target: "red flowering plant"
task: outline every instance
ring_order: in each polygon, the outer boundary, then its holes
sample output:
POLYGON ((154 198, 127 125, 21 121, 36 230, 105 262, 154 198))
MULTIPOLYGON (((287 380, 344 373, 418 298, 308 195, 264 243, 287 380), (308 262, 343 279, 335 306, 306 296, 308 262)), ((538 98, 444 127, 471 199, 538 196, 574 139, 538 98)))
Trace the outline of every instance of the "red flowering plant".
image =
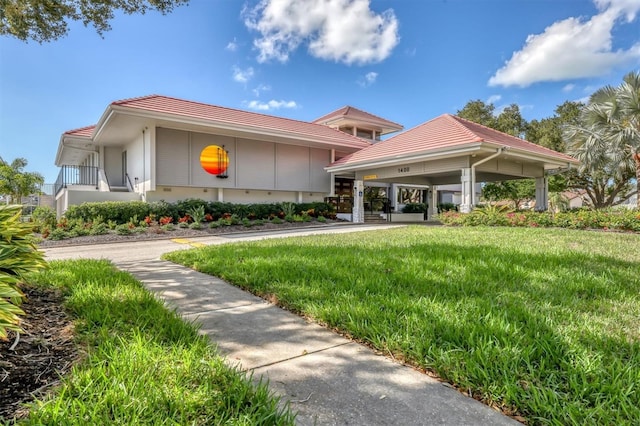
POLYGON ((186 214, 184 216, 178 219, 178 223, 189 223, 192 219, 190 215, 186 214))
POLYGON ((164 216, 159 219, 159 224, 163 226, 169 224, 173 223, 173 217, 169 216, 164 216))
POLYGON ((207 222, 212 222, 214 219, 212 215, 208 213, 204 216, 204 221, 207 222))

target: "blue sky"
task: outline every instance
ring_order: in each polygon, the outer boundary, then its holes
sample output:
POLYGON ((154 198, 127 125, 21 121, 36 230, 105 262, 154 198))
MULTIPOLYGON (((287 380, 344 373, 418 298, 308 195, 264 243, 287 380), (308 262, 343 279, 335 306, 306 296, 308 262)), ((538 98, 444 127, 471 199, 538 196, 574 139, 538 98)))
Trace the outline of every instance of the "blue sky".
POLYGON ((0 156, 8 161, 24 156, 29 162, 28 170, 42 172, 47 182, 53 182, 59 172, 53 163, 62 132, 95 123, 111 101, 151 94, 159 94, 309 121, 345 105, 352 105, 404 125, 407 129, 444 113, 454 113, 471 100, 491 101, 498 109, 516 102, 527 120, 551 116, 556 106, 567 100, 582 100, 599 87, 619 84, 626 73, 640 68, 640 0, 249 0, 192 0, 190 4, 176 9, 170 14, 117 15, 103 38, 79 23, 71 23, 69 36, 43 45, 0 36, 0 156))

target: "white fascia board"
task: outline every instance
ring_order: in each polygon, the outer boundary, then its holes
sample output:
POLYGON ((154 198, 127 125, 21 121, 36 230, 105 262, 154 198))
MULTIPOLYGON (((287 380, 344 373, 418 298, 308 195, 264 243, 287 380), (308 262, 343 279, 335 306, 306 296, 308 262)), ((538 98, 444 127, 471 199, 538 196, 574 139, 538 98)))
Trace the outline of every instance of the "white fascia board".
POLYGON ((479 144, 474 144, 465 146, 454 150, 444 150, 432 151, 425 153, 411 154, 404 156, 396 156, 392 158, 388 158, 369 162, 364 161, 358 164, 354 164, 334 166, 328 166, 324 168, 328 172, 334 172, 351 171, 374 168, 381 167, 392 166, 400 164, 413 163, 423 161, 427 161, 463 155, 469 155, 478 151, 484 151, 483 147, 479 144))
POLYGON ((91 137, 81 136, 75 136, 67 135, 63 134, 60 139, 59 144, 56 155, 55 165, 59 167, 63 165, 61 161, 62 154, 65 148, 68 149, 74 149, 84 151, 89 151, 85 148, 81 147, 75 147, 68 144, 69 143, 77 143, 82 145, 86 145, 88 143, 92 143, 93 141, 91 137), (68 142, 66 145, 65 142, 68 142))
POLYGON ((274 137, 318 143, 331 146, 358 149, 362 149, 371 145, 370 143, 364 143, 360 146, 344 143, 330 139, 316 138, 296 133, 279 131, 275 129, 268 129, 251 126, 238 125, 206 119, 202 119, 178 116, 172 114, 153 112, 142 110, 133 111, 125 107, 111 106, 114 112, 123 113, 121 114, 146 118, 178 122, 184 124, 190 124, 232 131, 251 133, 274 137))

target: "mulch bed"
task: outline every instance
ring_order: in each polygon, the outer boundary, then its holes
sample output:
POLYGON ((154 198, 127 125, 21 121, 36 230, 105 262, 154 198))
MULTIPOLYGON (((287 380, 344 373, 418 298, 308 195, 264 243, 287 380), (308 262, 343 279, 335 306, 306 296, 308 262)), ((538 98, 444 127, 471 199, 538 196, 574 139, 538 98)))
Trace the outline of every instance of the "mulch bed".
POLYGON ((26 312, 21 325, 25 333, 20 334, 16 344, 16 334, 10 331, 8 342, 0 341, 0 420, 11 422, 27 416, 28 410, 24 404, 31 401, 36 397, 41 397, 50 389, 59 383, 60 377, 68 372, 73 364, 79 357, 79 349, 74 340, 73 323, 62 307, 63 297, 58 290, 28 286, 21 288, 27 297, 21 307, 26 312))

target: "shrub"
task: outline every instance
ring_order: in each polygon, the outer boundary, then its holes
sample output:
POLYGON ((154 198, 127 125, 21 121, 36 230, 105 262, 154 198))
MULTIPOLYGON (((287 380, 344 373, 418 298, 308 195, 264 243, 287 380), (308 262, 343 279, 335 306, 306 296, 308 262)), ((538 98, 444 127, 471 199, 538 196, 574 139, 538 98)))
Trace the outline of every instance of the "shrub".
POLYGON ((281 224, 283 223, 282 219, 281 219, 278 217, 274 217, 271 219, 271 223, 276 224, 281 224))
POLYGON ((0 206, 0 340, 6 340, 8 331, 21 332, 19 315, 25 315, 19 307, 24 296, 20 289, 19 285, 23 279, 25 274, 36 271, 46 266, 42 253, 37 250, 29 238, 32 232, 31 224, 20 221, 22 207, 18 204, 8 206, 0 206))
POLYGON ((428 210, 428 205, 425 203, 407 203, 402 209, 402 213, 424 213, 428 210))
POLYGON ((621 209, 593 210, 582 209, 556 213, 550 212, 518 212, 500 211, 495 208, 474 209, 471 213, 466 214, 450 211, 442 213, 438 215, 439 220, 446 225, 476 226, 478 225, 495 226, 554 227, 574 229, 596 229, 640 232, 640 214, 639 210, 621 209))
POLYGON ((90 235, 103 235, 108 233, 108 228, 106 224, 101 222, 97 223, 94 223, 90 230, 90 235))
POLYGON ((70 235, 64 228, 60 227, 56 227, 49 233, 48 238, 50 240, 56 241, 63 240, 71 237, 70 236, 70 235))
POLYGON ((32 216, 33 221, 34 219, 36 230, 41 230, 47 227, 51 228, 55 227, 57 219, 55 211, 49 207, 45 206, 39 206, 34 209, 32 216))
POLYGON ((201 206, 194 207, 188 210, 187 215, 188 216, 190 216, 195 223, 199 223, 203 221, 204 221, 206 213, 205 212, 205 206, 203 205, 199 205, 201 206))
POLYGON ((317 219, 318 222, 322 223, 326 223, 327 221, 327 219, 323 216, 318 216, 317 219))
POLYGON ((130 227, 129 224, 121 224, 116 226, 115 231, 117 235, 130 235, 134 233, 133 229, 135 228, 130 227))
POLYGON ((145 217, 151 214, 151 204, 141 201, 130 201, 126 202, 98 202, 84 203, 80 205, 71 205, 64 215, 67 219, 81 219, 87 222, 91 221, 98 216, 102 216, 107 221, 112 220, 119 224, 125 223, 132 217, 145 217))
POLYGON ((174 225, 170 223, 167 224, 163 225, 162 225, 161 229, 163 229, 165 231, 171 231, 175 229, 174 225))
POLYGON ((190 224, 189 227, 191 229, 199 230, 202 229, 202 225, 201 222, 194 222, 190 224))

